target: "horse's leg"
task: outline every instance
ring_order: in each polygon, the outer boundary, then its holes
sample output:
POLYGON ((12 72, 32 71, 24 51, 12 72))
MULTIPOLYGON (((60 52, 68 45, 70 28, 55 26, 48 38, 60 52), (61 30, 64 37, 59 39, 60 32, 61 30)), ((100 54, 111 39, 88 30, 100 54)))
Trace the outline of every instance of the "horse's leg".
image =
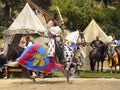
POLYGON ((70 83, 70 71, 68 70, 61 70, 63 69, 59 70, 63 73, 67 80, 67 83, 70 83))
POLYGON ((110 66, 110 73, 112 73, 112 66, 110 66))
POLYGON ((99 71, 99 61, 97 61, 97 71, 99 71))
POLYGON ((120 71, 120 54, 118 52, 118 61, 119 73, 120 71))
POLYGON ((93 59, 90 59, 90 67, 91 71, 94 71, 94 68, 93 59))
POLYGON ((115 65, 115 73, 117 73, 117 69, 115 65))
POLYGON ((31 79, 35 82, 36 82, 35 77, 36 79, 36 73, 34 72, 32 72, 32 76, 29 78, 31 79))
POLYGON ((101 72, 103 72, 103 61, 101 61, 101 72))
POLYGON ((93 58, 93 71, 95 71, 96 59, 97 58, 93 58))
POLYGON ((66 74, 67 82, 70 83, 70 71, 68 70, 67 69, 66 74))

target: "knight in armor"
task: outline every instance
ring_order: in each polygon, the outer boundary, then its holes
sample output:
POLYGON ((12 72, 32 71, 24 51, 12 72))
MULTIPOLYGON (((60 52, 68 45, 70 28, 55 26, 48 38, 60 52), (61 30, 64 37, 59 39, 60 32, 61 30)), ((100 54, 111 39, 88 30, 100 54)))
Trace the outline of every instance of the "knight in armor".
POLYGON ((55 47, 56 40, 56 37, 61 37, 62 30, 61 29, 59 26, 52 26, 49 31, 48 34, 48 36, 50 40, 48 43, 48 57, 54 57, 55 55, 55 49, 56 45, 55 47))
MULTIPOLYGON (((96 39, 91 42, 90 45, 93 49, 91 49, 93 50, 89 53, 93 52, 92 53, 93 56, 91 57, 96 57, 96 53, 100 46, 102 46, 104 44, 103 41, 99 40, 99 36, 96 36, 96 39)), ((90 66, 92 71, 94 71, 95 67, 96 60, 95 62, 93 58, 91 61, 90 59, 90 66)))
POLYGON ((96 48, 99 47, 104 44, 103 41, 99 40, 99 36, 96 36, 96 39, 91 42, 90 44, 92 48, 96 48))

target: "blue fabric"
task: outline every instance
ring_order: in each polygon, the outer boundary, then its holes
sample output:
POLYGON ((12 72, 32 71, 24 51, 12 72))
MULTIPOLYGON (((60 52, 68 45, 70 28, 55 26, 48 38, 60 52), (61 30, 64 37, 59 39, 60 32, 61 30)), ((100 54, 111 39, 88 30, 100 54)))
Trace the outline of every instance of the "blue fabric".
POLYGON ((46 45, 36 46, 38 45, 33 45, 29 47, 25 50, 24 51, 20 57, 16 59, 18 60, 15 61, 20 62, 18 63, 25 67, 31 70, 36 71, 52 72, 53 72, 57 71, 56 70, 54 58, 50 58, 46 56, 48 47, 46 45))

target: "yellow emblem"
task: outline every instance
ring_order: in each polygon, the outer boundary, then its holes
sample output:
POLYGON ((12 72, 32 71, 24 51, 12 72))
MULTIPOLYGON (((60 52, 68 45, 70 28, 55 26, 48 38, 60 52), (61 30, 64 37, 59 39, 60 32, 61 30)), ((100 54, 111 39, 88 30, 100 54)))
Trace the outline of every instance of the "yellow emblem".
POLYGON ((35 54, 37 55, 33 56, 37 59, 35 60, 34 61, 33 66, 38 66, 36 65, 45 66, 45 62, 44 59, 46 57, 39 54, 35 54))

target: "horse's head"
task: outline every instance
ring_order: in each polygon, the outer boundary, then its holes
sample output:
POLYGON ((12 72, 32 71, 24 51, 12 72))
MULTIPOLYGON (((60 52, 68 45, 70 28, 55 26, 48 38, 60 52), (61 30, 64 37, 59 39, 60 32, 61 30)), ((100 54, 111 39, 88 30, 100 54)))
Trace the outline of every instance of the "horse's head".
POLYGON ((79 34, 78 41, 80 37, 81 40, 79 41, 82 46, 85 46, 86 45, 86 41, 84 35, 84 33, 79 30, 79 34))
POLYGON ((112 44, 108 44, 108 49, 106 50, 108 50, 107 54, 109 55, 107 56, 113 57, 115 52, 115 49, 113 45, 112 44))

